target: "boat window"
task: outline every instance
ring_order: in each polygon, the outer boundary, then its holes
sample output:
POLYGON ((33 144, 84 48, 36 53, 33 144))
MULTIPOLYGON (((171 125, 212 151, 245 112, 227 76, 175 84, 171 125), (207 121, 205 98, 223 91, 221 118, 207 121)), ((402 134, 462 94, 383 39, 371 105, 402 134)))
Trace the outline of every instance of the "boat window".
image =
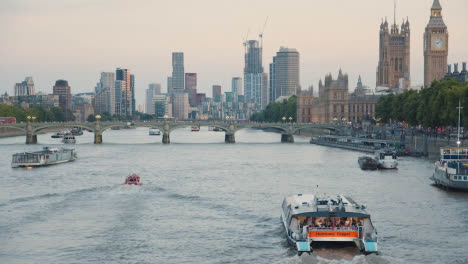
POLYGON ((467 180, 467 176, 463 176, 463 179, 466 181, 467 180))

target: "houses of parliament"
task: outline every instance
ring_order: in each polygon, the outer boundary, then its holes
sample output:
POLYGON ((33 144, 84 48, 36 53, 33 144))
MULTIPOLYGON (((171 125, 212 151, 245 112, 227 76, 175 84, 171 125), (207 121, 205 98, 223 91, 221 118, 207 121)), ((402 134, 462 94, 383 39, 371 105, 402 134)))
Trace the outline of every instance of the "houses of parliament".
MULTIPOLYGON (((298 93, 297 108, 297 121, 305 123, 310 122, 331 123, 339 121, 347 121, 358 122, 368 118, 375 118, 375 107, 380 96, 369 92, 363 85, 360 77, 355 91, 350 93, 348 87, 348 76, 340 71, 336 79, 333 79, 331 74, 326 75, 324 84, 320 80, 318 96, 314 95, 313 88, 298 93)), ((411 76, 410 72, 411 66, 410 54, 411 43, 410 39, 411 35, 409 18, 400 25, 396 25, 396 19, 390 27, 387 19, 381 22, 379 33, 379 57, 376 75, 376 87, 384 87, 393 92, 400 91, 411 87, 411 76)), ((443 79, 446 73, 448 50, 448 32, 442 16, 442 7, 439 0, 434 0, 431 9, 429 22, 425 28, 424 37, 424 87, 430 86, 433 81, 443 79)))

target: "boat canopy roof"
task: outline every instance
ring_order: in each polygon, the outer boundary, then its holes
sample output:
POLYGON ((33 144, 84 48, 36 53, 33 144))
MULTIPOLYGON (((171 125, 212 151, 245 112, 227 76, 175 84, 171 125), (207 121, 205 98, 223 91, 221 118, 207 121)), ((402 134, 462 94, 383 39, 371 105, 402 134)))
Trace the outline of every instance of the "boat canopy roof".
POLYGON ((283 205, 283 209, 291 211, 290 216, 319 217, 371 217, 364 209, 366 207, 358 205, 353 199, 340 195, 317 196, 310 194, 298 194, 285 198, 283 205))
POLYGON ((440 149, 441 159, 446 160, 468 160, 468 148, 452 147, 444 147, 440 149))

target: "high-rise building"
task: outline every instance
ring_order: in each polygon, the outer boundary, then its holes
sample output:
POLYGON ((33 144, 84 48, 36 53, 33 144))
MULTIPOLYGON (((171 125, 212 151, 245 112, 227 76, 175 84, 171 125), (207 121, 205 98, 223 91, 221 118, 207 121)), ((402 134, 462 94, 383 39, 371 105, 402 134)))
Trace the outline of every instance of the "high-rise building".
POLYGON ((246 42, 245 64, 244 71, 246 73, 262 73, 264 72, 262 64, 262 48, 257 40, 250 40, 246 42))
POLYGON ((268 75, 263 72, 262 59, 262 48, 257 40, 250 40, 245 43, 246 47, 245 54, 244 81, 244 93, 246 101, 255 105, 255 109, 253 109, 253 112, 259 111, 265 108, 268 103, 268 75))
POLYGON ((213 101, 216 102, 220 102, 221 97, 222 93, 221 90, 221 86, 219 85, 213 85, 212 88, 212 93, 213 101))
POLYGON ((57 80, 53 88, 53 94, 59 96, 59 105, 61 109, 65 112, 67 110, 71 110, 71 89, 66 80, 57 80))
POLYGON ((241 95, 243 94, 242 84, 243 85, 241 77, 233 77, 232 80, 232 92, 234 97, 238 97, 236 96, 241 95))
POLYGON ((172 78, 170 75, 167 79, 167 92, 169 95, 172 91, 172 78))
POLYGON ((269 100, 274 101, 281 96, 288 96, 295 95, 297 90, 300 85, 299 52, 295 49, 290 49, 285 47, 281 47, 279 51, 277 52, 275 57, 273 57, 273 61, 270 65, 270 85, 269 100))
POLYGON ((172 117, 172 106, 170 96, 169 96, 165 94, 155 94, 152 100, 152 106, 151 106, 156 117, 157 118, 161 119, 165 116, 172 117))
POLYGON ((425 30, 424 37, 424 84, 427 88, 434 80, 438 81, 444 78, 446 72, 448 52, 448 42, 449 38, 447 28, 442 17, 442 9, 439 0, 434 0, 431 10, 430 20, 425 30))
POLYGON ((191 106, 195 106, 196 97, 197 91, 197 73, 185 73, 185 90, 189 95, 189 102, 191 106))
MULTIPOLYGON (((116 81, 122 81, 118 84, 120 84, 121 92, 120 109, 120 113, 119 114, 123 116, 133 116, 133 98, 132 83, 134 89, 134 79, 131 75, 130 70, 126 69, 117 68, 116 71, 116 81)), ((117 82, 116 85, 117 87, 117 82)))
POLYGON ((380 39, 379 44, 379 60, 377 70, 377 78, 376 85, 393 89, 400 88, 407 88, 411 86, 410 75, 410 25, 408 20, 402 23, 400 30, 396 22, 396 18, 389 32, 388 22, 385 18, 385 22, 381 22, 379 35, 380 39))
POLYGON ((115 99, 116 95, 115 86, 115 72, 101 72, 100 80, 97 84, 95 90, 96 95, 95 98, 94 108, 96 113, 99 114, 106 112, 112 115, 116 114, 115 109, 115 99))
POLYGON ((161 94, 161 85, 157 83, 150 83, 146 92, 146 107, 145 112, 148 114, 154 114, 155 112, 152 102, 153 97, 158 94, 161 94))
POLYGON ((172 100, 172 104, 173 110, 172 108, 173 117, 178 120, 184 120, 188 119, 189 107, 190 109, 188 98, 188 94, 186 93, 173 93, 171 96, 172 100))
POLYGON ((252 110, 255 112, 265 108, 269 102, 268 87, 268 75, 265 73, 244 73, 244 91, 245 99, 248 103, 252 103, 256 105, 255 109, 252 110))
POLYGON ((131 112, 130 116, 134 117, 136 113, 136 108, 135 91, 135 78, 134 74, 131 74, 130 76, 130 80, 131 98, 131 112))
POLYGON ((172 65, 173 69, 172 74, 172 84, 170 93, 183 93, 185 88, 184 81, 185 81, 184 66, 184 53, 182 52, 173 52, 172 55, 172 65))
POLYGON ((34 83, 32 79, 32 77, 26 77, 24 81, 20 83, 16 83, 14 89, 14 95, 17 96, 24 96, 35 95, 35 90, 34 83))
POLYGON ((122 92, 125 88, 126 90, 127 85, 126 81, 120 80, 116 80, 115 83, 115 114, 118 115, 124 115, 124 110, 122 110, 123 92, 122 92))

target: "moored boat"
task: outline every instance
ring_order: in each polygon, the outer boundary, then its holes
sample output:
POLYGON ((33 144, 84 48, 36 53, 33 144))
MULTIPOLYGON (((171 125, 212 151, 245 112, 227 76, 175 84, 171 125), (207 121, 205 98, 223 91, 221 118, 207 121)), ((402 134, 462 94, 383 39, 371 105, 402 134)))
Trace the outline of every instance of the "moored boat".
POLYGON ((446 147, 440 149, 440 160, 435 163, 435 170, 431 178, 434 182, 437 185, 449 188, 457 189, 462 190, 468 190, 468 148, 452 147, 446 147))
POLYGON ((362 170, 374 170, 378 169, 378 165, 377 161, 373 158, 368 156, 362 156, 358 158, 358 161, 359 165, 362 170))
POLYGON ((67 134, 63 136, 62 142, 66 144, 75 144, 76 142, 75 136, 74 135, 70 133, 71 134, 67 134))
POLYGON ((70 132, 71 132, 72 135, 77 136, 83 135, 83 132, 81 128, 79 127, 76 127, 72 128, 70 132))
POLYGON ((155 128, 150 128, 149 131, 149 135, 160 135, 161 133, 159 129, 155 128))
POLYGON ((397 155, 396 151, 388 150, 380 150, 375 152, 375 160, 376 160, 378 164, 378 168, 383 169, 397 169, 398 162, 397 161, 397 155))
POLYGON ((468 189, 468 148, 460 147, 461 142, 460 139, 460 131, 461 105, 460 100, 458 109, 459 111, 457 143, 457 147, 446 147, 440 149, 440 160, 435 163, 435 170, 433 175, 431 178, 435 184, 443 187, 457 189, 467 191, 468 189))
POLYGON ((312 252, 314 243, 329 242, 327 243, 339 244, 354 243, 364 254, 374 253, 378 253, 378 249, 377 232, 372 223, 369 215, 365 210, 365 206, 359 205, 351 199, 341 195, 320 197, 312 194, 298 194, 284 199, 282 205, 282 212, 281 219, 285 229, 288 242, 296 249, 299 255, 312 252))
POLYGON ((30 152, 17 153, 12 156, 12 168, 23 167, 33 167, 46 166, 66 162, 72 161, 76 159, 76 153, 74 149, 52 148, 44 147, 42 151, 30 152))
POLYGON ((140 176, 136 175, 137 174, 133 174, 131 175, 130 175, 126 178, 125 183, 125 184, 130 185, 141 185, 141 181, 140 176))

